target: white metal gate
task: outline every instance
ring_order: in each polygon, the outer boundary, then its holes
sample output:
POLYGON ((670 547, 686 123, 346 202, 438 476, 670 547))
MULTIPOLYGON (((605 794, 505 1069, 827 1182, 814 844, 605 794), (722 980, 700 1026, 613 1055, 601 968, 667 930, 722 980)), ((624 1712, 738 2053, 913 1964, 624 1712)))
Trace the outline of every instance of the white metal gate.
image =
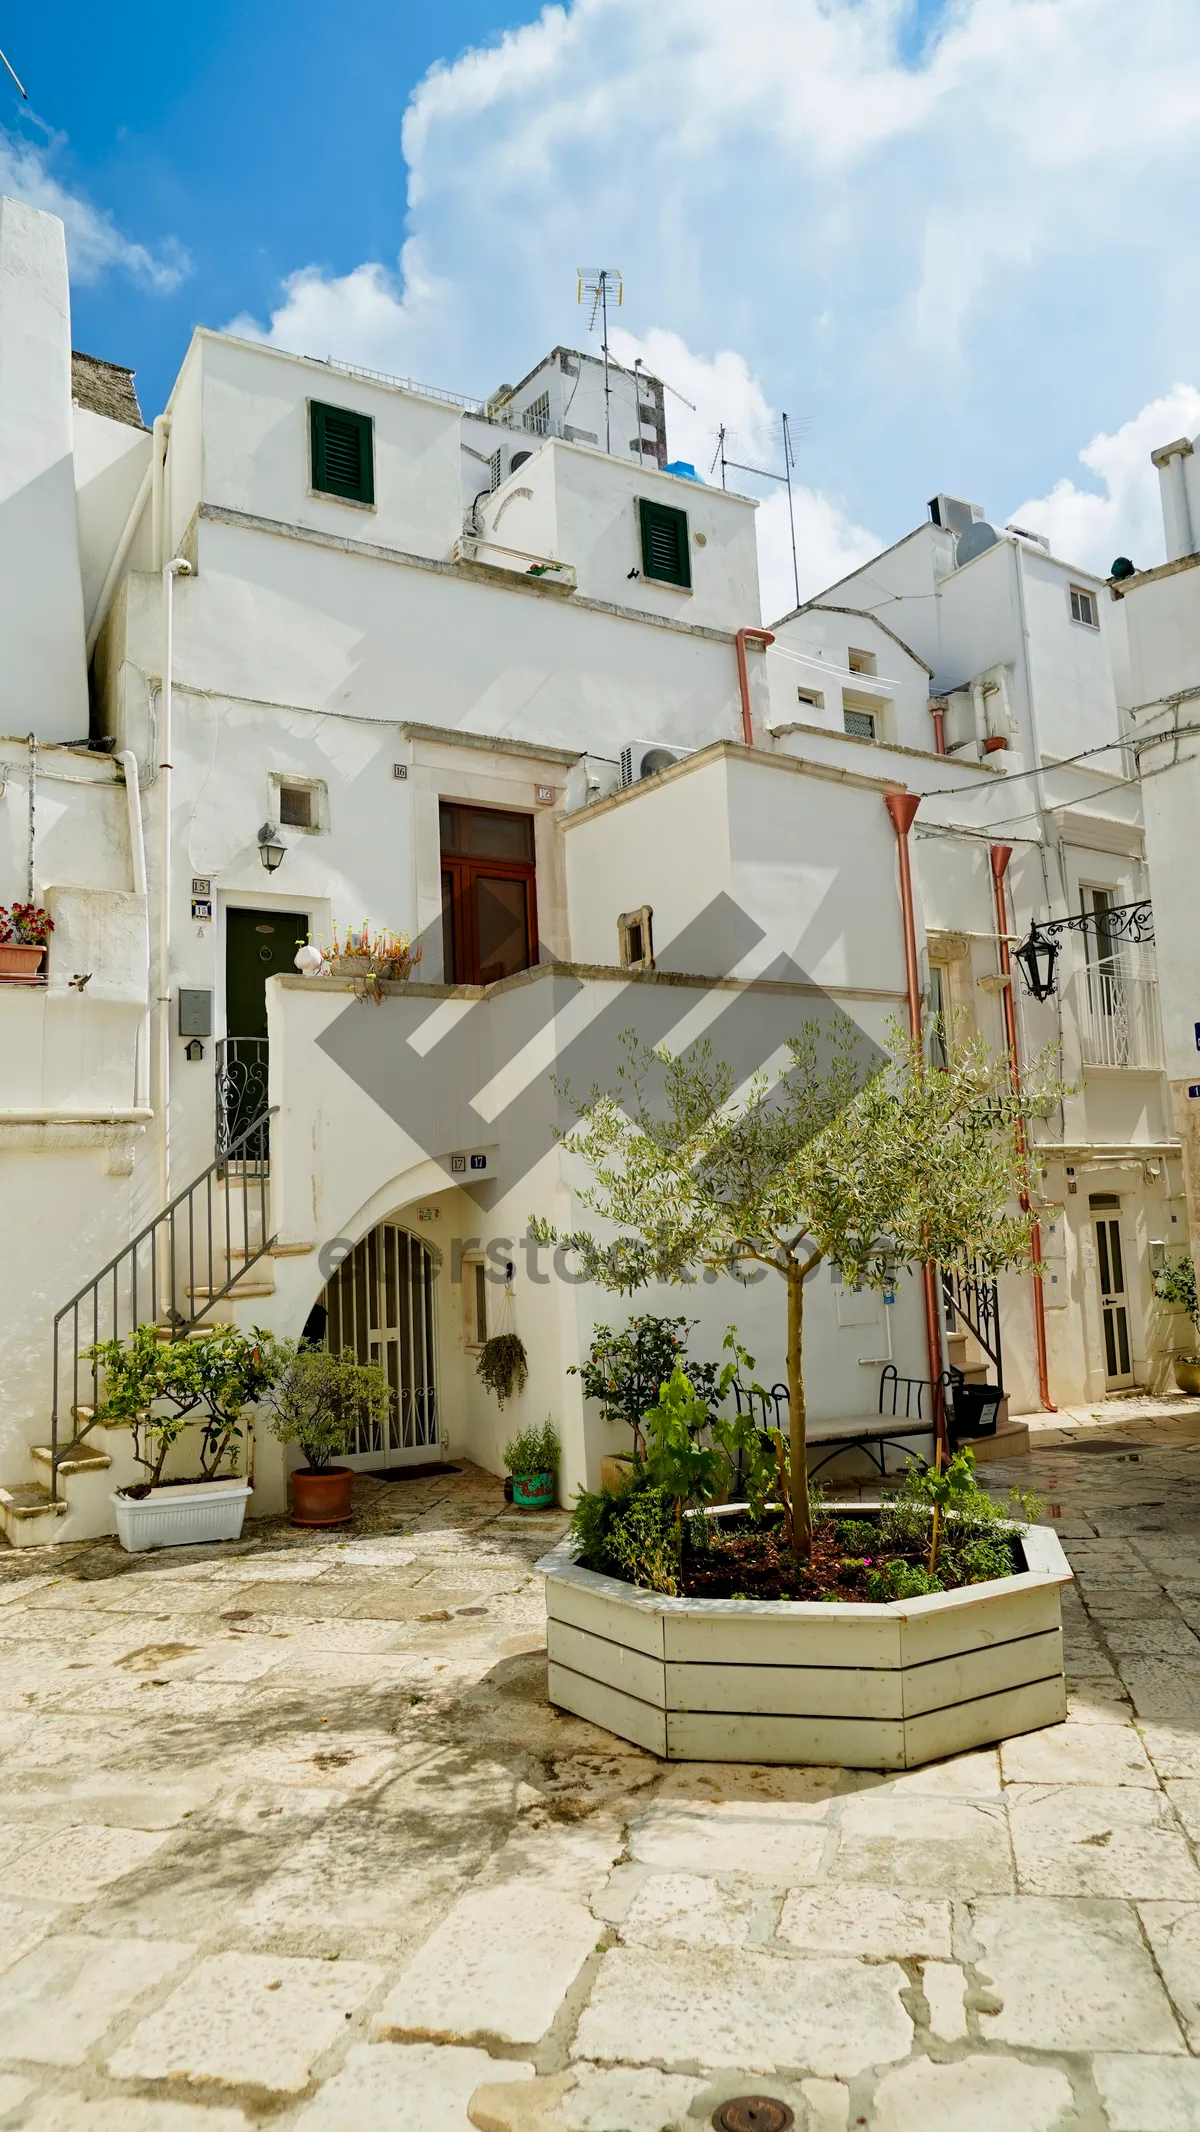
POLYGON ((436 1457, 439 1437, 436 1379, 435 1255, 425 1242, 396 1223, 385 1220, 367 1234, 343 1262, 327 1285, 322 1298, 328 1314, 326 1341, 331 1352, 349 1347, 363 1360, 383 1365, 394 1397, 387 1421, 364 1429, 344 1462, 359 1470, 428 1461, 436 1457))

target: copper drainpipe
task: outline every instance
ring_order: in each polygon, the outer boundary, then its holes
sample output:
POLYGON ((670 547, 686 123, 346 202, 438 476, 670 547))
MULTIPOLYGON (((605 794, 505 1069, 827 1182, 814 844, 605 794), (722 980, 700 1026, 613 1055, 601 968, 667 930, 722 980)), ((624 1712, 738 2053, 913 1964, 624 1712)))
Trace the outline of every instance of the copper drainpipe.
POLYGON ((735 632, 735 646, 737 661, 742 723, 742 739, 747 746, 754 746, 754 739, 746 645, 749 639, 761 644, 764 651, 775 642, 774 634, 762 627, 744 627, 735 632))
POLYGON ((941 756, 946 755, 945 730, 946 705, 940 702, 930 704, 930 711, 933 721, 936 753, 941 756))
MULTIPOLYGON (((885 803, 896 834, 905 957, 906 982, 910 1032, 916 1043, 922 1038, 922 1020, 908 834, 920 803, 919 796, 903 792, 885 793, 885 803)), ((933 1394, 938 1464, 947 1454, 945 1405, 942 1384, 943 1367, 936 1273, 932 1265, 923 1266, 928 1363, 933 1394)))
MULTIPOLYGON (((1012 1089, 1019 1103, 1021 1095, 1021 1084, 1012 978, 1005 876, 1012 854, 1012 847, 993 844, 990 848, 1001 970, 1008 981, 1003 988, 1004 1016, 1012 1089)), ((1040 1273, 1033 1273, 1034 1326, 1040 1400, 1044 1411, 1057 1412, 1057 1407, 1050 1397, 1044 1291, 1040 1273)), ((1031 1248, 1035 1264, 1041 1260, 1040 1225, 1035 1221, 1031 1233, 1031 1248)), ((1018 1145, 1023 1157, 1027 1151, 1027 1137, 1024 1119, 1018 1110, 1017 1121, 1018 1145)), ((1031 1207, 1028 1193, 1023 1191, 1020 1196, 1021 1211, 1028 1213, 1031 1207)))

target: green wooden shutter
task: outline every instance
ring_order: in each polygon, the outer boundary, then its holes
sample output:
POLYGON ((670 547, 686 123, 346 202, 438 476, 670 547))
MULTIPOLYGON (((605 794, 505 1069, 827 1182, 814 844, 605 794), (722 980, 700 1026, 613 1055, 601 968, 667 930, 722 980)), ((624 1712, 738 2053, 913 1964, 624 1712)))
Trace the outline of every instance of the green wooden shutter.
POLYGON ((373 456, 373 425, 370 417, 351 410, 313 402, 310 406, 311 422, 311 478, 313 490, 366 504, 374 503, 373 456))
POLYGON ((683 510, 641 497, 639 504, 643 575, 648 578, 686 588, 691 586, 687 515, 683 510))

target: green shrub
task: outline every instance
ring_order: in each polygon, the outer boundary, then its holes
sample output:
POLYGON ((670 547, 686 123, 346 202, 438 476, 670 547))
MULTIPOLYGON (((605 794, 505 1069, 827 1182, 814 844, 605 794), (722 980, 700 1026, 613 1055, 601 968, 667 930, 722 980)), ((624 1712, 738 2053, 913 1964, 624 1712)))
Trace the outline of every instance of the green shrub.
POLYGON ((886 1603, 929 1595, 944 1589, 941 1579, 920 1566, 899 1560, 868 1570, 865 1581, 866 1597, 874 1603, 886 1603))
POLYGON ((505 1445, 503 1454, 507 1471, 513 1475, 528 1475, 557 1471, 562 1449, 552 1417, 548 1416, 540 1427, 524 1429, 505 1445))
POLYGON ((613 1518, 607 1532, 607 1551, 615 1564, 617 1573, 641 1588, 669 1595, 677 1594, 679 1572, 675 1498, 662 1489, 646 1485, 635 1492, 613 1518))
POLYGON ((351 1447, 360 1428, 382 1430, 390 1410, 393 1396, 385 1371, 377 1364, 361 1363, 352 1349, 334 1353, 320 1349, 287 1347, 285 1365, 271 1395, 271 1431, 281 1443, 298 1443, 309 1471, 324 1472, 351 1447))

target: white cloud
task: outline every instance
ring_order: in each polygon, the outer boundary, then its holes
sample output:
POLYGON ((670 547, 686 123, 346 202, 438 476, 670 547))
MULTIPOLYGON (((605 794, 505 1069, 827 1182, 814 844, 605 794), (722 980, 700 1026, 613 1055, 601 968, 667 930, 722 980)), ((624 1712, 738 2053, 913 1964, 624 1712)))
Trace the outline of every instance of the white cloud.
MULTIPOLYGON (((680 403, 670 402, 670 448, 703 468, 716 419, 736 430, 749 458, 778 455, 773 409, 815 416, 802 453, 804 550, 836 571, 869 544, 864 518, 891 539, 922 517, 925 498, 942 487, 984 499, 1048 483, 1062 461, 1063 439, 1109 430, 1152 380, 1179 376, 1200 336, 1200 283, 1178 271, 1200 172, 1200 70, 1181 62, 1193 42, 1193 0, 946 0, 913 56, 911 0, 609 0, 574 0, 428 74, 410 100, 402 133, 409 170, 407 241, 402 256, 335 274, 310 261, 288 282, 264 332, 277 342, 483 393, 584 328, 574 304, 576 266, 621 265, 628 321, 647 348, 665 337, 681 367, 673 381, 689 398, 689 364, 707 365, 712 386, 697 435, 680 403)), ((776 554, 779 503, 760 512, 766 552, 776 554)))
POLYGON ((60 217, 65 226, 71 278, 77 284, 93 284, 112 268, 158 293, 171 293, 191 270, 186 251, 173 239, 166 241, 156 253, 123 235, 111 216, 70 191, 51 172, 48 154, 0 129, 0 192, 60 217))
POLYGON ((1011 513, 1011 520, 1032 531, 1048 535, 1054 554, 1105 573, 1118 552, 1130 556, 1141 567, 1152 566, 1165 558, 1158 474, 1151 461, 1151 451, 1183 435, 1194 437, 1200 430, 1200 389, 1177 383, 1168 393, 1150 403, 1112 434, 1098 434, 1079 454, 1079 460, 1097 480, 1099 488, 1081 488, 1068 478, 1060 479, 1044 497, 1024 501, 1011 513))

